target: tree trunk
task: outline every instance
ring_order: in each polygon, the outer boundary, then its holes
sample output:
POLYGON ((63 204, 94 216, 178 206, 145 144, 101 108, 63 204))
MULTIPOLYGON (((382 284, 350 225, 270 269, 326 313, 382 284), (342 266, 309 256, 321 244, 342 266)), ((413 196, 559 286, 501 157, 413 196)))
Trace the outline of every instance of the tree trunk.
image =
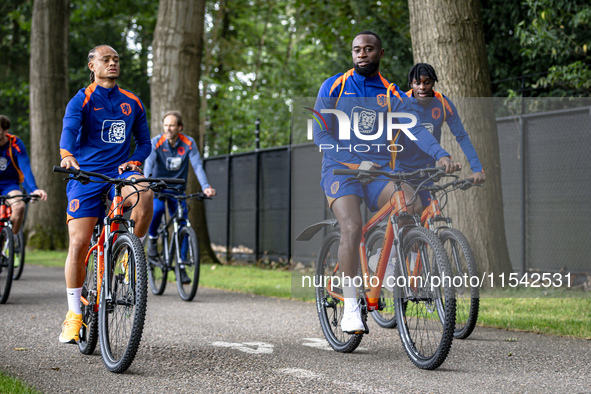
MULTIPOLYGON (((487 179, 484 188, 472 188, 466 192, 458 191, 449 195, 449 200, 445 213, 454 219, 454 225, 466 235, 473 249, 481 272, 492 273, 511 272, 512 270, 506 243, 502 196, 499 147, 491 94, 491 85, 479 1, 461 0, 450 2, 443 0, 409 0, 412 45, 415 63, 422 62, 432 64, 436 71, 439 80, 434 89, 442 92, 456 104, 459 114, 482 163, 487 179)), ((473 174, 460 147, 448 129, 442 133, 442 146, 456 159, 461 159, 462 165, 461 177, 466 178, 473 174)))
MULTIPOLYGON (((179 110, 183 117, 183 133, 194 138, 198 146, 202 146, 203 137, 199 132, 199 97, 200 93, 199 84, 201 68, 203 43, 205 0, 160 0, 158 16, 153 43, 153 73, 151 79, 151 124, 153 137, 161 132, 163 115, 170 110, 179 110)), ((193 203, 190 217, 198 236, 202 257, 206 260, 218 262, 210 244, 203 204, 193 203)), ((199 189, 195 175, 190 175, 187 190, 191 193, 199 189)))
POLYGON ((30 106, 31 150, 30 155, 32 167, 39 188, 46 190, 48 194, 48 201, 31 205, 26 227, 30 230, 30 246, 46 249, 66 248, 67 230, 65 224, 66 196, 65 191, 65 182, 61 182, 61 177, 52 172, 52 165, 59 165, 59 143, 62 126, 62 120, 68 99, 67 75, 69 12, 69 0, 34 0, 31 34, 30 67, 30 106))

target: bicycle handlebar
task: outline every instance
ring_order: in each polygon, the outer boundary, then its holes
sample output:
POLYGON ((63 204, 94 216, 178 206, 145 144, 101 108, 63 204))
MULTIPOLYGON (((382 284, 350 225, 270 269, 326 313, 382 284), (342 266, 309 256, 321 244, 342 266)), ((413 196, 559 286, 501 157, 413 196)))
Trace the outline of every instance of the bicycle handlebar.
POLYGON ((333 175, 352 175, 356 178, 362 179, 375 178, 378 176, 384 176, 396 181, 402 181, 434 174, 431 177, 434 182, 438 181, 441 177, 445 175, 445 167, 437 167, 433 168, 428 168, 420 169, 407 173, 397 172, 399 173, 393 173, 381 170, 370 170, 348 169, 337 169, 333 170, 333 175))
POLYGON ((181 185, 186 183, 184 179, 170 178, 133 178, 129 179, 111 178, 99 173, 75 169, 76 168, 71 168, 67 169, 59 166, 54 166, 52 171, 60 173, 71 174, 75 176, 72 179, 83 182, 98 182, 89 178, 91 177, 95 177, 109 183, 126 184, 131 185, 143 182, 156 183, 161 185, 164 184, 177 184, 181 185))
POLYGON ((208 199, 213 199, 201 192, 195 193, 189 195, 185 195, 169 193, 161 192, 157 192, 155 197, 170 197, 179 200, 183 200, 192 199, 194 198, 199 200, 208 199))

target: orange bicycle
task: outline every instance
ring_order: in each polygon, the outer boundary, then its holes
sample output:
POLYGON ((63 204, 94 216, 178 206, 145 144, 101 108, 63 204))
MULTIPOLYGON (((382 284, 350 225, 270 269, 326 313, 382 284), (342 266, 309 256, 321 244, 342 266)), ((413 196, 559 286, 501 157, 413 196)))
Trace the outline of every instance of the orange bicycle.
POLYGON ((363 226, 360 247, 360 283, 355 283, 360 294, 358 298, 365 328, 364 332, 350 334, 342 331, 340 325, 343 314, 344 302, 338 256, 340 233, 336 220, 320 222, 305 229, 296 239, 307 240, 326 226, 333 227, 322 243, 318 257, 314 281, 317 311, 324 335, 333 349, 340 352, 351 352, 358 347, 364 334, 370 333, 366 321, 368 312, 379 311, 385 307, 382 283, 392 289, 395 317, 403 347, 412 362, 421 369, 435 369, 445 361, 451 347, 455 322, 455 307, 454 288, 444 278, 452 272, 446 252, 437 236, 431 230, 421 227, 419 216, 409 214, 401 184, 415 178, 427 176, 427 179, 438 180, 442 169, 420 169, 410 173, 393 173, 376 170, 335 170, 334 175, 351 175, 361 182, 373 181, 382 176, 394 182, 395 190, 388 204, 383 207, 363 226), (394 260, 394 275, 385 278, 386 268, 394 260), (367 261, 377 253, 377 264, 372 269, 367 261), (387 218, 386 225, 381 223, 387 218))
POLYGON ((123 179, 111 178, 98 173, 54 166, 53 171, 70 174, 69 181, 108 183, 114 184, 115 195, 103 223, 97 223, 92 235, 90 248, 86 257, 86 275, 82 290, 81 303, 83 322, 80 332, 78 345, 81 352, 88 355, 93 353, 100 335, 100 348, 104 364, 109 371, 119 373, 124 372, 131 364, 138 350, 143 330, 147 303, 147 273, 146 260, 142 243, 134 233, 134 221, 123 217, 123 207, 124 199, 121 193, 122 188, 127 185, 137 188, 130 196, 147 189, 158 190, 166 189, 169 184, 184 184, 185 180, 177 179, 151 178, 123 179))
POLYGON ((24 244, 21 230, 17 235, 13 235, 11 218, 12 210, 6 200, 20 198, 26 202, 38 197, 35 195, 26 195, 0 195, 0 304, 6 303, 8 299, 13 281, 19 278, 22 271, 22 267, 24 263, 24 244), (18 253, 14 252, 18 247, 18 253))
MULTIPOLYGON (((432 196, 429 205, 422 211, 421 220, 423 226, 435 231, 447 252, 455 281, 453 282, 456 293, 456 314, 454 338, 461 339, 467 338, 474 330, 477 320, 479 308, 479 287, 470 285, 470 278, 478 277, 477 268, 472 250, 465 236, 458 230, 452 227, 452 219, 441 213, 447 202, 447 194, 458 189, 465 190, 473 186, 482 186, 473 183, 471 178, 459 180, 457 175, 444 174, 457 179, 441 186, 435 184, 421 188, 430 192, 432 196), (440 199, 438 195, 445 198, 445 202, 440 205, 440 199)), ((380 311, 373 311, 372 316, 381 327, 392 328, 396 326, 396 321, 393 300, 384 296, 385 307, 380 311)), ((368 241, 368 250, 372 249, 375 242, 371 237, 368 241)), ((388 290, 384 287, 382 291, 388 295, 388 290)))
POLYGON ((472 178, 459 180, 457 176, 451 175, 457 179, 442 186, 432 185, 425 189, 430 191, 433 197, 430 202, 429 206, 425 208, 421 216, 421 221, 425 227, 435 231, 438 235, 448 254, 454 277, 461 277, 462 279, 456 282, 456 326, 454 332, 454 338, 465 339, 473 332, 477 321, 479 309, 479 286, 470 286, 470 278, 478 277, 476 262, 470 246, 464 235, 458 230, 452 227, 452 218, 442 215, 442 210, 445 206, 447 201, 440 206, 437 193, 447 197, 447 193, 460 189, 465 190, 473 186, 483 186, 474 183, 472 178))

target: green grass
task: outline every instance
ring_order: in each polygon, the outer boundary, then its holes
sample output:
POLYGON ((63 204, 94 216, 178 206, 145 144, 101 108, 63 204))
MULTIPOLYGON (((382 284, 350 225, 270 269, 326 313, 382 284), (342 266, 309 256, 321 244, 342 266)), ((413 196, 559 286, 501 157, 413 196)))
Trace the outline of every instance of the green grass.
MULTIPOLYGON (((494 292, 494 298, 481 298, 478 324, 484 326, 554 335, 591 339, 591 293, 584 293, 573 291, 554 290, 550 291, 534 290, 520 291, 515 288, 504 292, 494 292)), ((292 298, 292 273, 287 271, 263 269, 252 265, 201 265, 200 286, 266 296, 285 298, 292 298)), ((27 253, 26 264, 39 264, 47 266, 63 266, 66 256, 65 252, 31 250, 27 253)), ((171 272, 168 280, 174 281, 174 276, 171 272)), ((309 293, 306 300, 310 300, 314 293, 309 293)), ((293 283, 301 283, 300 279, 295 279, 293 283)), ((26 275, 26 266, 23 275, 26 275)))
POLYGON ((40 393, 40 392, 17 379, 6 375, 0 371, 0 393, 23 394, 36 394, 40 393))

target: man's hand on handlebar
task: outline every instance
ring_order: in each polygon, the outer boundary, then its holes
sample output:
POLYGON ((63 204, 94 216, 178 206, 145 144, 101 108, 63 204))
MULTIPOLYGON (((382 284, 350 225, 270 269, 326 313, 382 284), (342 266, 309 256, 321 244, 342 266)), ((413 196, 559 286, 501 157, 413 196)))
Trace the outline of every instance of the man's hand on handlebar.
POLYGON ((142 172, 139 166, 132 162, 127 162, 118 166, 118 173, 121 174, 124 172, 129 171, 133 171, 137 172, 142 173, 142 172))
POLYGON ((450 157, 444 156, 445 157, 441 157, 438 161, 438 166, 445 167, 445 171, 448 175, 456 171, 461 170, 461 164, 458 162, 453 162, 450 157))
POLYGON ((64 158, 63 158, 60 164, 61 167, 68 169, 73 168, 79 170, 80 170, 80 168, 79 164, 76 159, 72 156, 68 156, 64 158))
POLYGON ((207 197, 211 197, 216 195, 216 190, 211 187, 204 189, 203 192, 207 197))
POLYGON ((486 178, 486 176, 484 172, 474 172, 471 176, 472 180, 473 178, 473 183, 477 184, 481 184, 485 182, 486 178))

